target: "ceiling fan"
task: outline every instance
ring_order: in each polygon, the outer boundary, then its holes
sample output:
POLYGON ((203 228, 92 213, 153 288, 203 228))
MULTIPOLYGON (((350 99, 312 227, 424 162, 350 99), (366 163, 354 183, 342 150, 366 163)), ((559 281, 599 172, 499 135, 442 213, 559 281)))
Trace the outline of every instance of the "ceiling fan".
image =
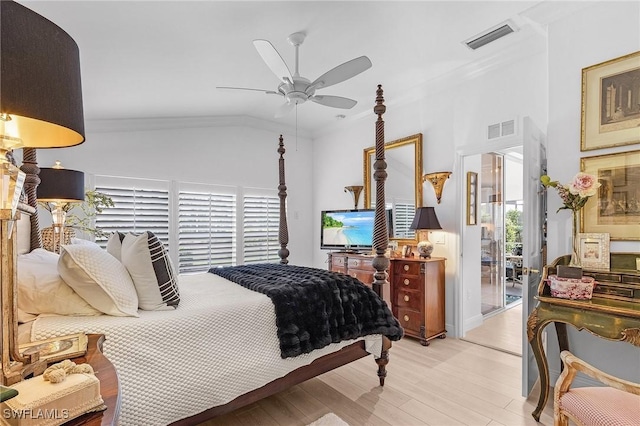
POLYGON ((267 40, 254 40, 253 44, 266 64, 280 81, 276 91, 270 90, 236 87, 218 86, 217 89, 230 89, 260 91, 269 94, 284 96, 285 102, 276 113, 275 117, 282 117, 292 110, 296 106, 309 100, 316 103, 334 108, 349 109, 356 105, 357 101, 345 97, 326 95, 316 95, 316 90, 322 89, 349 79, 370 68, 373 64, 365 55, 344 63, 328 71, 313 81, 303 77, 299 73, 299 47, 303 42, 306 36, 304 32, 296 32, 287 38, 288 42, 295 47, 295 71, 292 75, 290 70, 274 46, 267 40))

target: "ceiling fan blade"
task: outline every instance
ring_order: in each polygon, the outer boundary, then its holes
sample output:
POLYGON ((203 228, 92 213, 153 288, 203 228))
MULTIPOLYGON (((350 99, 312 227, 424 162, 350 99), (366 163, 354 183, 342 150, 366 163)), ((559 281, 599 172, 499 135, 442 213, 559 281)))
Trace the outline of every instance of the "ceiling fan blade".
POLYGON ((345 109, 349 109, 353 107, 357 104, 357 101, 347 98, 336 96, 315 95, 309 98, 313 102, 326 106, 337 108, 345 109))
POLYGON ((276 49, 269 41, 257 39, 252 42, 265 63, 278 78, 280 81, 287 82, 287 78, 291 83, 293 80, 292 75, 286 64, 276 49))
POLYGON ((310 84, 317 89, 324 88, 339 83, 355 76, 371 67, 372 65, 371 61, 366 56, 362 56, 344 63, 330 70, 315 80, 315 81, 310 84))
POLYGON ((257 91, 266 93, 267 94, 271 94, 282 95, 281 93, 271 90, 262 89, 248 88, 236 87, 220 86, 216 86, 217 89, 241 90, 257 91))
POLYGON ((292 103, 285 103, 280 107, 278 109, 275 114, 274 118, 279 118, 283 117, 293 110, 295 103, 291 102, 292 103))

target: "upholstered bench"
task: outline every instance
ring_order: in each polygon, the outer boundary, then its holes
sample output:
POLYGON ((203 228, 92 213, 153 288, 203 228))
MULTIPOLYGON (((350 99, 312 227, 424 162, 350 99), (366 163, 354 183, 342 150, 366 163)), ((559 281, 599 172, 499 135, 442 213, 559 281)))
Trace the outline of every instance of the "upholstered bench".
POLYGON ((561 356, 564 368, 556 383, 554 391, 554 425, 567 426, 569 418, 578 425, 591 426, 640 426, 640 385, 612 376, 597 369, 567 351, 562 351, 561 356), (578 372, 583 373, 608 386, 600 387, 569 388, 578 372))

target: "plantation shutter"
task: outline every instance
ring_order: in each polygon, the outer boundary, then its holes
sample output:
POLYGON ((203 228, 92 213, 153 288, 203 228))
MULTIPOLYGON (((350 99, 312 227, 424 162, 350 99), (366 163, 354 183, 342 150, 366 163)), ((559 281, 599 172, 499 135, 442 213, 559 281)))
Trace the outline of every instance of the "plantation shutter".
POLYGON ((415 215, 415 206, 413 203, 397 202, 394 205, 393 217, 394 237, 399 238, 415 238, 415 231, 409 228, 415 215))
POLYGON ((243 244, 244 248, 243 252, 244 264, 254 263, 275 262, 279 261, 278 251, 280 247, 278 239, 279 227, 279 218, 280 210, 279 199, 277 195, 261 194, 263 195, 245 195, 243 198, 243 244))
POLYGON ((117 231, 124 233, 132 233, 139 234, 146 231, 152 231, 168 249, 169 245, 169 183, 164 181, 96 176, 95 190, 105 194, 112 198, 115 206, 105 209, 96 216, 96 226, 108 234, 105 236, 96 238, 96 242, 105 248, 109 233, 117 231))
POLYGON ((236 264, 236 194, 217 193, 213 191, 194 191, 180 190, 178 198, 179 268, 180 273, 206 271, 212 267, 221 266, 230 266, 236 264))

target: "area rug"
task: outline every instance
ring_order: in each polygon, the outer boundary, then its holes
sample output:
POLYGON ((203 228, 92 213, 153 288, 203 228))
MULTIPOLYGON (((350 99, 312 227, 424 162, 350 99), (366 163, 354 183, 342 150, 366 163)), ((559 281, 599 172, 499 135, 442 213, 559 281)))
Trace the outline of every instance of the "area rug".
POLYGON ((333 413, 329 413, 314 421, 307 426, 350 426, 346 422, 339 417, 333 413))
POLYGON ((510 304, 519 301, 521 298, 521 296, 515 295, 511 295, 507 294, 506 297, 506 304, 510 304))

